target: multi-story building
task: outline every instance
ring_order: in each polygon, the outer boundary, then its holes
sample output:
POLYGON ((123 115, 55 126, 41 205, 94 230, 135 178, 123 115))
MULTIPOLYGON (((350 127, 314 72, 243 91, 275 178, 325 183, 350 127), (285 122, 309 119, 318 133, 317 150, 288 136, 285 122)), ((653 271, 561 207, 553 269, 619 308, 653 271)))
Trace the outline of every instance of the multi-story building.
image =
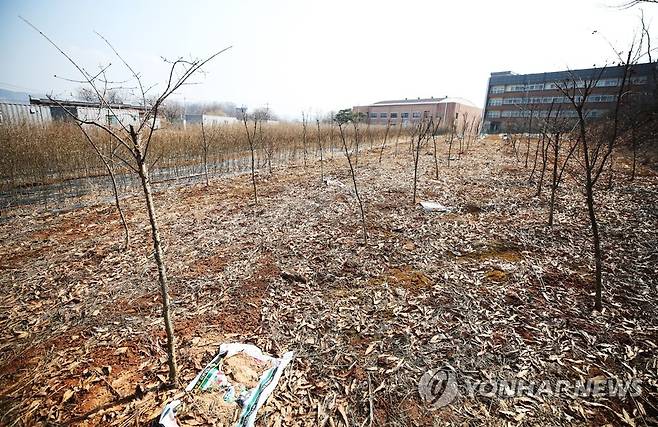
POLYGON ((430 117, 436 122, 440 121, 443 126, 447 127, 453 124, 462 126, 464 120, 470 123, 474 119, 479 119, 482 113, 481 109, 469 101, 461 98, 432 98, 382 101, 369 105, 353 107, 353 112, 362 113, 370 124, 377 124, 384 125, 389 123, 393 126, 398 124, 407 125, 430 117))
MULTIPOLYGON (((569 84, 584 87, 585 83, 594 84, 591 95, 586 99, 585 110, 589 117, 602 117, 614 107, 624 69, 620 66, 614 66, 603 69, 595 68, 519 75, 508 71, 491 73, 488 84, 482 132, 494 133, 503 132, 536 132, 545 121, 532 119, 547 117, 551 108, 553 109, 552 115, 559 111, 560 116, 568 117, 576 115, 569 100, 559 88, 569 84)), ((646 92, 655 81, 653 77, 657 71, 658 62, 633 65, 627 84, 630 89, 637 92, 646 92)))

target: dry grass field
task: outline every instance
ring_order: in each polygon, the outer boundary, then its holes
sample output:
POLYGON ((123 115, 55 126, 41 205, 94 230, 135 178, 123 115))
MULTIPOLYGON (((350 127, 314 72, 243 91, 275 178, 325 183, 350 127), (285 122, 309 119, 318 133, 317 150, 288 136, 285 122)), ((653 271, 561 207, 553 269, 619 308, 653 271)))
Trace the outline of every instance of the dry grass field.
MULTIPOLYGON (((600 190, 600 221, 605 253, 604 312, 593 313, 593 261, 584 198, 571 176, 560 188, 555 226, 547 227, 547 192, 537 198, 527 170, 494 138, 477 142, 448 168, 442 153, 439 178, 435 180, 430 152, 421 156, 419 198, 450 206, 450 212, 427 212, 412 202, 412 159, 406 148, 389 146, 380 165, 376 148, 359 157, 358 175, 370 236, 366 247, 362 244, 359 214, 344 156, 336 155, 324 165, 329 184, 322 183, 316 159, 276 168, 271 176, 264 168, 258 173, 259 205, 253 205, 248 174, 213 178, 207 188, 202 183, 156 188, 155 201, 160 218, 172 295, 182 381, 186 384, 215 354, 220 342, 251 342, 274 354, 294 350, 295 358, 259 416, 258 425, 279 426, 314 425, 386 426, 419 425, 648 425, 658 420, 658 321, 655 302, 658 290, 658 175, 645 168, 633 183, 621 176, 611 190, 600 190), (426 370, 448 366, 462 379, 519 378, 538 381, 579 380, 602 376, 641 379, 642 395, 627 399, 570 397, 564 395, 504 398, 458 396, 450 405, 431 411, 419 395, 417 383, 426 370), (283 272, 299 274, 304 280, 291 280, 283 272)), ((146 425, 178 391, 161 388, 167 375, 160 297, 143 199, 129 194, 123 200, 132 236, 131 249, 122 252, 121 226, 113 204, 88 198, 86 207, 52 212, 35 205, 5 209, 0 227, 0 425, 146 425)), ((181 420, 195 426, 204 420, 181 420)))

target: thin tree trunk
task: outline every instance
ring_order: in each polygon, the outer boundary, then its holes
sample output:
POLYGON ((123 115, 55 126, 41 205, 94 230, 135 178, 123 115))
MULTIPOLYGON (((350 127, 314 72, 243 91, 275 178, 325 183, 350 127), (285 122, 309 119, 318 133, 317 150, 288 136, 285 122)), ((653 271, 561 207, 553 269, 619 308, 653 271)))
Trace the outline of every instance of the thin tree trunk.
POLYGON ((454 132, 452 132, 450 137, 449 144, 449 150, 448 155, 447 164, 448 168, 450 166, 451 150, 453 142, 454 132))
POLYGON ((399 141, 402 131, 402 118, 400 118, 400 123, 396 139, 395 145, 395 149, 394 156, 397 157, 398 151, 398 147, 399 141))
POLYGON ((379 158, 379 163, 381 163, 384 149, 386 145, 388 133, 389 133, 390 125, 390 119, 387 123, 387 127, 386 128, 383 142, 381 148, 379 158))
POLYGON ((359 205, 361 217, 363 235, 364 241, 364 245, 367 245, 367 231, 365 218, 365 214, 362 201, 359 194, 358 189, 356 178, 355 167, 352 163, 347 144, 345 136, 343 132, 342 127, 340 127, 341 137, 345 154, 347 158, 350 170, 356 197, 359 205))
POLYGON ((320 123, 319 119, 316 120, 318 135, 318 143, 320 154, 320 158, 321 178, 321 183, 324 183, 324 179, 323 158, 323 147, 321 139, 320 127, 320 123))
POLYGON ((459 145, 458 156, 458 160, 461 160, 461 156, 463 148, 463 133, 461 138, 459 138, 459 145))
POLYGON ((432 134, 433 144, 434 157, 435 169, 435 177, 438 181, 439 178, 439 174, 438 157, 437 149, 436 136, 432 134))
POLYGON ((358 127, 357 123, 354 124, 355 136, 355 147, 354 154, 355 152, 354 159, 354 163, 355 171, 356 173, 356 168, 358 168, 359 156, 359 142, 358 127))
POLYGON ((420 133, 419 131, 418 142, 415 148, 414 159, 414 164, 413 187, 413 197, 412 202, 415 206, 416 201, 417 187, 417 175, 419 160, 420 145, 421 137, 420 133))
POLYGON ((208 154, 208 147, 205 132, 203 121, 203 117, 202 116, 201 125, 203 144, 203 164, 204 168, 205 180, 206 187, 210 186, 209 185, 209 178, 207 158, 208 154))
POLYGON ((258 204, 257 193, 256 181, 255 170, 255 149, 252 142, 250 145, 251 151, 251 175, 253 188, 254 196, 254 204, 256 205, 258 204))
POLYGON ((553 223, 554 215, 554 211, 555 197, 558 184, 558 167, 559 145, 560 137, 559 133, 556 133, 554 145, 554 157, 552 175, 551 189, 551 193, 549 209, 549 214, 548 225, 552 227, 553 223))
POLYGON ((531 108, 530 115, 528 131, 527 144, 525 156, 525 163, 524 168, 526 168, 527 170, 530 148, 530 136, 532 128, 532 117, 533 111, 531 108))
POLYGON ((540 177, 536 194, 536 197, 540 197, 543 185, 543 181, 548 161, 548 151, 549 145, 544 139, 542 142, 542 168, 540 173, 540 177))
POLYGON ((133 133, 133 142, 135 145, 135 155, 138 165, 138 170, 146 202, 152 234, 154 250, 154 255, 158 270, 158 277, 161 291, 163 315, 167 339, 167 347, 169 371, 169 382, 173 385, 177 384, 178 374, 178 370, 176 356, 176 347, 173 323, 173 317, 169 295, 168 282, 158 224, 153 200, 148 168, 142 155, 139 141, 135 139, 133 133))
POLYGON ((255 141, 258 119, 254 115, 254 123, 253 136, 250 132, 247 123, 247 117, 243 113, 243 121, 247 135, 248 143, 250 148, 251 156, 251 176, 253 188, 254 204, 257 205, 257 192, 255 170, 255 141))

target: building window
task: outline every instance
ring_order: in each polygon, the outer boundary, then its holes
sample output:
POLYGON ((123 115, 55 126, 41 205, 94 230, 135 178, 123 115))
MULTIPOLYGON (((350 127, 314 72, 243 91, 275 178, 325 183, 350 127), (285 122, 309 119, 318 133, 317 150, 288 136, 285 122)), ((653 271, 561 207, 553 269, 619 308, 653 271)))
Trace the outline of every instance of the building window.
POLYGON ((526 90, 531 91, 536 91, 543 90, 544 88, 544 84, 542 83, 538 84, 528 84, 526 90))
POLYGON ((369 115, 370 118, 375 118, 376 120, 377 116, 377 113, 375 112, 371 112, 369 115))
POLYGON ((499 118, 500 116, 500 111, 487 111, 486 116, 488 118, 499 118))
POLYGON ((545 90, 554 90, 558 89, 558 87, 556 83, 546 83, 544 87, 545 90))
POLYGON ((601 79, 603 80, 599 80, 596 84, 596 87, 614 87, 619 85, 619 79, 601 79))
POLYGON ((390 118, 392 119, 396 119, 398 117, 398 113, 397 112, 394 112, 390 113, 390 118))
POLYGON ((531 113, 531 111, 527 110, 506 110, 501 112, 501 117, 508 118, 530 117, 531 113))
POLYGON ((508 105, 515 105, 522 104, 523 102, 523 98, 507 98, 503 99, 503 104, 508 105))
POLYGON ((587 99, 591 102, 614 102, 617 96, 613 95, 594 95, 587 99))
POLYGON ((413 112, 412 114, 412 118, 419 118, 421 117, 421 113, 419 112, 413 112))
POLYGON ((505 86, 492 86, 490 90, 490 93, 495 94, 499 94, 504 92, 505 90, 505 86))
POLYGON ((524 91, 526 90, 525 85, 521 85, 517 84, 515 85, 509 85, 506 87, 506 91, 511 92, 524 91))
POLYGON ((404 119, 408 119, 409 117, 409 113, 407 112, 403 112, 401 117, 404 119))
POLYGON ((495 106, 502 105, 502 98, 490 98, 488 104, 491 106, 495 106))
POLYGON ((387 118, 387 113, 383 112, 384 113, 380 113, 380 118, 387 118))
POLYGON ((577 112, 573 110, 563 110, 559 111, 559 117, 577 117, 577 112))
POLYGON ((542 103, 546 103, 548 104, 553 103, 557 104, 564 103, 570 103, 570 100, 566 97, 544 97, 546 98, 542 98, 542 103))

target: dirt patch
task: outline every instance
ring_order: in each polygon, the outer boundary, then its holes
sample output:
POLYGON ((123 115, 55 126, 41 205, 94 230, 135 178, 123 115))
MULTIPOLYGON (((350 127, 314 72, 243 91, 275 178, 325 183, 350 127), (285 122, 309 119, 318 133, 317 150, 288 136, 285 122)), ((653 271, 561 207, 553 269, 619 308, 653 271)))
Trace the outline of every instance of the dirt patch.
POLYGON ((491 281, 500 283, 508 281, 509 277, 507 273, 499 269, 494 269, 487 271, 485 274, 485 279, 491 281))
POLYGON ((483 210, 480 206, 471 203, 467 203, 464 207, 463 211, 466 213, 471 214, 478 214, 482 212, 483 210))
POLYGON ((512 244, 503 242, 492 242, 488 244, 478 245, 473 252, 466 253, 458 257, 459 259, 482 261, 490 259, 497 259, 512 262, 520 261, 522 258, 519 248, 512 244))
POLYGON ((402 267, 398 268, 392 268, 388 270, 388 274, 385 276, 368 280, 368 286, 376 287, 380 287, 385 284, 395 287, 399 287, 407 290, 414 294, 416 294, 433 286, 433 280, 422 271, 412 269, 411 267, 402 267))
POLYGON ((221 252, 205 258, 200 259, 190 266, 188 270, 183 273, 183 277, 187 279, 191 279, 207 275, 221 272, 229 263, 234 258, 225 253, 221 252))

